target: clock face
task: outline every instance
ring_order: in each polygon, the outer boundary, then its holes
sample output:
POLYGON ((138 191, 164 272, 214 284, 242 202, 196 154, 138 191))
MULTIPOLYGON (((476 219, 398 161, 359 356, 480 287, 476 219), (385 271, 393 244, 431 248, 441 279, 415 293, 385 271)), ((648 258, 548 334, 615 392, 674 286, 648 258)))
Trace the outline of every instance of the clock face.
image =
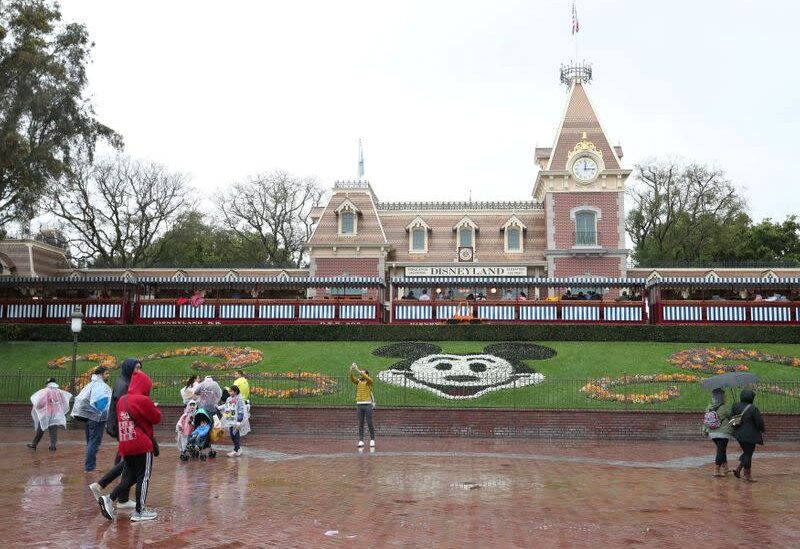
POLYGON ((462 261, 471 261, 473 257, 473 253, 472 248, 466 247, 462 247, 459 251, 459 259, 462 261))
POLYGON ((589 181, 595 178, 598 172, 598 167, 596 161, 590 157, 580 157, 573 165, 572 172, 579 181, 589 181))

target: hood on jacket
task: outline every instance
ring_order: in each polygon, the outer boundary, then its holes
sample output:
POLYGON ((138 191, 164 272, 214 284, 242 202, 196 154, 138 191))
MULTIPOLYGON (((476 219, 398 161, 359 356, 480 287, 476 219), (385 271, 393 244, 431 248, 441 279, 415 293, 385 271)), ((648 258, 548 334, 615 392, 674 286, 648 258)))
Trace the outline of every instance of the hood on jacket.
POLYGON ((742 391, 740 397, 741 402, 748 404, 752 404, 754 400, 755 396, 755 392, 751 390, 747 389, 742 391))
POLYGON ((136 366, 136 364, 140 363, 140 360, 134 357, 125 358, 121 365, 121 377, 130 380, 136 366))
POLYGON ((152 388, 152 381, 146 374, 141 371, 135 371, 132 376, 128 389, 128 394, 137 394, 145 396, 149 396, 152 388))

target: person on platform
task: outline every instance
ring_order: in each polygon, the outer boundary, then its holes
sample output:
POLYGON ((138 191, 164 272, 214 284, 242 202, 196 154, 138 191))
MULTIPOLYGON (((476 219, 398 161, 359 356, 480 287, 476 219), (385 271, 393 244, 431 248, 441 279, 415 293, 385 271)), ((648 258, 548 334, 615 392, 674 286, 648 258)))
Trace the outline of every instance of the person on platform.
POLYGON ((430 294, 429 296, 426 289, 423 289, 421 294, 418 300, 421 301, 430 301, 431 299, 430 294))

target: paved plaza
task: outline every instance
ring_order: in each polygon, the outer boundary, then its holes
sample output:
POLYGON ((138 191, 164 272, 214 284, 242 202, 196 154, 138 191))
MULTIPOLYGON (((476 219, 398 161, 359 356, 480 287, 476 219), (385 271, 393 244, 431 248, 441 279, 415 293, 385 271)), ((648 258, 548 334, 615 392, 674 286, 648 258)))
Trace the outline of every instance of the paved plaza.
MULTIPOLYGON (((115 523, 102 518, 86 486, 101 475, 82 472, 84 448, 81 432, 62 432, 57 452, 48 452, 46 435, 36 452, 24 447, 33 430, 12 429, 2 444, 0 504, 4 515, 0 532, 5 547, 475 547, 800 547, 800 443, 770 443, 756 452, 753 473, 759 482, 751 484, 734 478, 713 478, 713 445, 707 441, 677 443, 405 438, 379 438, 376 450, 357 451, 354 440, 334 438, 247 436, 244 441, 245 455, 237 459, 220 454, 216 461, 180 463, 175 445, 162 444, 162 456, 156 459, 148 505, 159 513, 157 521, 131 524, 128 511, 119 511, 115 523)), ((106 438, 97 462, 103 466, 112 464, 114 445, 106 438)))

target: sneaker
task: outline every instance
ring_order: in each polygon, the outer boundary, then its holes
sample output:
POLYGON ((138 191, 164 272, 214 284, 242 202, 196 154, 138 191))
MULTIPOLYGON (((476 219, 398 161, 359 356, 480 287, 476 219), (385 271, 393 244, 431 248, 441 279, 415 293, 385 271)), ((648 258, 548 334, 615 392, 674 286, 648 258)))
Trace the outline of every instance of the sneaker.
POLYGON ((131 516, 131 521, 134 522, 153 520, 157 517, 157 513, 153 511, 145 510, 140 511, 142 512, 134 512, 131 516))
POLYGON ((26 446, 31 449, 35 450, 37 447, 36 445, 31 443, 27 443, 26 446))
POLYGON ((116 507, 118 510, 121 509, 135 509, 137 503, 133 500, 127 500, 129 501, 121 502, 116 502, 116 507))
POLYGON ((360 447, 364 447, 364 443, 363 441, 359 441, 357 447, 362 448, 360 447))
POLYGON ((96 482, 91 484, 88 487, 96 500, 99 500, 102 496, 102 489, 98 482, 97 484, 96 482))
POLYGON ((227 455, 229 457, 236 457, 237 455, 236 451, 230 451, 232 452, 228 452, 227 455))
POLYGON ((239 450, 234 452, 234 453, 236 457, 240 457, 242 455, 242 451, 241 449, 239 450))
POLYGON ((370 447, 373 448, 375 447, 375 441, 374 439, 370 441, 370 447))
POLYGON ((114 520, 114 510, 112 501, 110 496, 105 495, 98 498, 98 501, 102 515, 109 520, 114 520))

